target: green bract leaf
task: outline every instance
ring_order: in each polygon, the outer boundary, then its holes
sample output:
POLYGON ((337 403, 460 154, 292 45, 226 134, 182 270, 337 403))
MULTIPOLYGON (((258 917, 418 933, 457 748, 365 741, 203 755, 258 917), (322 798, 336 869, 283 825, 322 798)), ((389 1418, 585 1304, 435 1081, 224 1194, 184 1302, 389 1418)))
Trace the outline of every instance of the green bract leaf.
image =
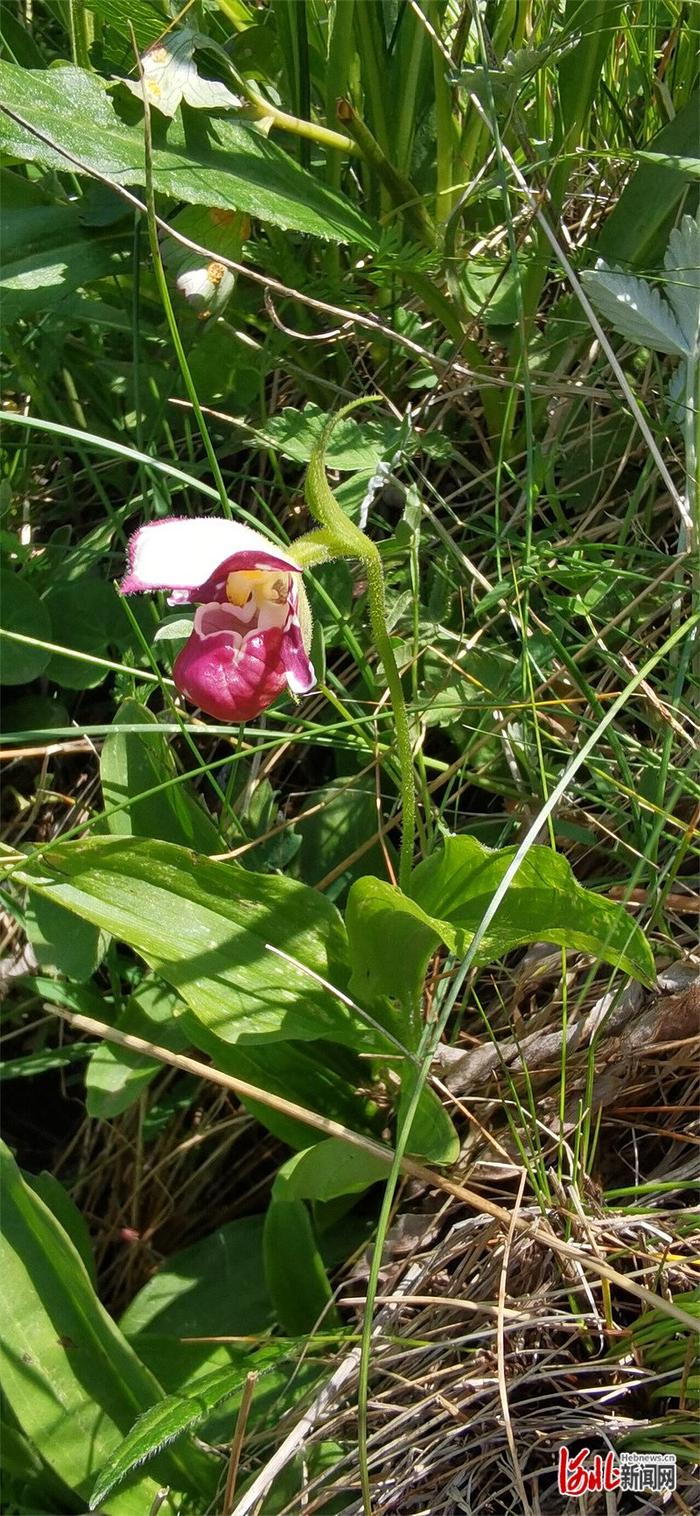
POLYGON ((682 357, 687 356, 689 349, 685 336, 670 307, 657 290, 645 281, 629 275, 618 269, 608 267, 601 259, 594 270, 582 274, 582 281, 591 301, 622 336, 635 343, 662 352, 682 357))
POLYGON ((29 886, 110 932, 134 948, 159 975, 172 985, 200 1019, 226 1040, 328 1039, 357 1045, 368 1038, 363 1025, 332 992, 335 974, 344 978, 345 941, 340 918, 332 905, 310 888, 281 877, 256 874, 225 863, 215 863, 176 845, 145 839, 95 838, 53 847, 49 856, 16 872, 29 886))
MULTIPOLYGON (((156 191, 182 201, 246 213, 279 226, 339 242, 355 242, 370 248, 376 242, 368 222, 343 196, 328 189, 259 131, 245 124, 221 119, 208 122, 206 140, 201 132, 193 142, 178 118, 167 127, 167 142, 153 145, 153 180, 156 191)), ((0 65, 0 93, 4 105, 18 114, 27 125, 20 125, 4 113, 0 114, 0 147, 20 159, 41 162, 55 169, 104 174, 123 186, 145 184, 143 127, 126 124, 105 86, 93 73, 70 66, 45 71, 25 69, 4 61, 0 65), (50 138, 50 144, 35 134, 32 128, 50 138), (67 160, 62 148, 76 161, 67 160)))
POLYGON ((186 298, 201 320, 222 312, 232 295, 237 276, 220 261, 221 257, 236 262, 241 262, 243 244, 250 233, 250 219, 245 215, 197 206, 186 206, 170 223, 175 231, 207 249, 211 258, 192 251, 174 238, 163 238, 163 262, 173 276, 179 293, 186 298))
POLYGON ((156 717, 135 699, 128 698, 119 708, 114 719, 114 729, 105 740, 100 763, 100 771, 109 833, 118 836, 141 836, 182 843, 204 854, 219 852, 224 849, 217 828, 180 776, 168 736, 160 730, 156 717), (140 726, 144 728, 143 735, 137 731, 120 731, 120 726, 140 726))
MULTIPOLYGON (((648 984, 654 981, 654 962, 646 937, 620 904, 604 898, 578 884, 566 859, 543 846, 533 846, 524 858, 497 913, 481 941, 476 959, 478 963, 493 962, 515 947, 541 940, 590 954, 648 984)), ((466 950, 517 850, 513 847, 491 851, 469 836, 448 838, 443 847, 415 869, 411 885, 413 899, 426 911, 462 934, 460 950, 466 950)))
POLYGON ((174 616, 163 621, 157 628, 153 637, 153 643, 172 641, 184 641, 192 634, 194 619, 193 615, 188 616, 174 616))

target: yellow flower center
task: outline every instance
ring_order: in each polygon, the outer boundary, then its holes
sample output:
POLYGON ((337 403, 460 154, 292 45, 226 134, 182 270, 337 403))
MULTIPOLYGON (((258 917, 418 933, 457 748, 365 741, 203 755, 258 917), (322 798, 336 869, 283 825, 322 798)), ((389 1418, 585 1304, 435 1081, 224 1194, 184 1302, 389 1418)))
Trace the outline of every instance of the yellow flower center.
POLYGON ((259 611, 266 604, 285 606, 288 596, 288 576, 278 571, 262 570, 239 570, 228 574, 226 582, 226 598, 229 603, 238 608, 244 607, 253 598, 259 611))

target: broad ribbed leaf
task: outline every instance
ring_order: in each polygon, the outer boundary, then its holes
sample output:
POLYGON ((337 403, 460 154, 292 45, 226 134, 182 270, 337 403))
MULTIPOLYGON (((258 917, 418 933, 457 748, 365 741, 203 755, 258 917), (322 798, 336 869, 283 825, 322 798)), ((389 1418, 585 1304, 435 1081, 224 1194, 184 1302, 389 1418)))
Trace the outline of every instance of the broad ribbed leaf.
POLYGON ((274 1183, 273 1194, 280 1200, 318 1200, 325 1201, 345 1195, 362 1192, 375 1183, 387 1179, 391 1163, 391 1154, 385 1158, 359 1149, 338 1138, 329 1138, 289 1158, 279 1170, 274 1183))
MULTIPOLYGON (((482 964, 492 962, 514 948, 536 941, 546 941, 599 959, 646 983, 653 983, 654 965, 651 950, 643 933, 621 905, 579 885, 566 858, 543 846, 533 846, 522 862, 497 913, 481 940, 475 962, 482 964)), ((411 881, 411 896, 431 916, 438 917, 462 934, 461 949, 466 950, 515 854, 514 846, 491 851, 470 836, 448 838, 443 847, 416 868, 411 881)))
POLYGON ((132 26, 138 48, 144 48, 157 39, 167 27, 170 19, 164 0, 91 0, 90 9, 119 32, 127 44, 132 58, 131 31, 132 26))
POLYGON ((56 970, 79 983, 90 979, 102 960, 109 944, 109 938, 91 923, 77 920, 54 902, 36 895, 28 904, 25 916, 25 928, 39 967, 56 970))
POLYGON ((53 848, 46 858, 24 866, 16 875, 30 887, 126 942, 179 994, 203 1022, 228 1041, 248 1041, 328 1038, 358 1046, 365 1029, 327 985, 344 976, 345 939, 341 919, 333 906, 310 888, 279 876, 259 875, 229 864, 213 862, 175 844, 137 838, 89 838, 53 848))
POLYGON ((5 322, 24 316, 35 317, 51 306, 58 304, 72 291, 94 280, 118 273, 128 242, 121 231, 89 231, 80 224, 78 206, 53 205, 5 209, 0 225, 0 298, 5 322))
MULTIPOLYGON (((2 1275, 5 1294, 0 1321, 0 1349, 3 1361, 3 1391, 23 1432, 37 1446, 50 1467, 80 1499, 87 1499, 97 1471, 109 1458, 137 1415, 162 1397, 160 1388, 99 1302, 80 1255, 51 1211, 23 1180, 8 1149, 0 1145, 3 1198, 2 1275)), ((140 1516, 151 1507, 159 1485, 146 1477, 134 1481, 104 1508, 104 1516, 140 1516)), ((201 1461, 196 1454, 187 1453, 187 1466, 172 1463, 167 1477, 176 1485, 180 1477, 198 1484, 201 1461)))
POLYGON ((290 1336, 301 1336, 314 1330, 319 1322, 325 1330, 331 1330, 341 1325, 339 1314, 332 1303, 332 1291, 307 1209, 302 1201, 294 1199, 279 1200, 273 1195, 265 1218, 263 1238, 263 1255, 266 1280, 277 1318, 283 1330, 290 1336))
POLYGON ((385 997, 399 1002, 410 1021, 410 1009, 420 1002, 425 972, 429 958, 441 942, 453 952, 458 951, 458 935, 445 920, 436 920, 415 901, 387 882, 368 876, 357 880, 350 888, 346 912, 346 922, 352 962, 351 992, 358 998, 369 1004, 385 997))
MULTIPOLYGON (((355 242, 369 248, 376 243, 367 220, 342 195, 332 192, 259 131, 243 123, 220 119, 199 125, 193 134, 178 118, 157 132, 153 153, 153 178, 156 191, 185 202, 245 212, 264 221, 336 242, 355 242)), ((4 105, 23 118, 26 127, 0 112, 0 147, 18 158, 42 163, 59 170, 102 173, 123 185, 144 185, 144 141, 142 124, 127 125, 107 88, 94 74, 71 66, 31 71, 3 61, 0 65, 0 96, 4 105), (50 143, 33 133, 32 128, 50 138, 50 143), (60 149, 77 160, 70 164, 60 149)))
POLYGON ((114 718, 114 730, 108 734, 101 755, 100 772, 109 832, 114 835, 156 838, 181 843, 207 855, 223 850, 223 843, 215 825, 186 783, 181 781, 170 739, 160 728, 156 717, 136 699, 129 698, 121 704, 114 718), (144 731, 120 729, 141 726, 144 731))
POLYGON ((674 165, 673 160, 697 154, 700 95, 696 89, 676 111, 673 118, 636 156, 641 160, 603 224, 596 247, 607 260, 614 259, 626 268, 648 269, 658 267, 662 258, 672 220, 688 194, 688 180, 685 170, 674 165))
POLYGON ((584 273, 581 278, 587 294, 595 306, 621 336, 641 346, 649 347, 657 351, 682 357, 687 356, 689 348, 686 338, 669 305, 651 285, 614 268, 610 268, 600 259, 595 269, 584 273))
MULTIPOLYGON (((411 883, 412 899, 383 881, 367 878, 357 881, 349 892, 346 920, 353 970, 350 988, 365 1004, 388 998, 399 1002, 405 1013, 419 1002, 428 959, 440 944, 463 956, 515 854, 514 847, 491 851, 471 837, 454 837, 415 869, 411 883)), ((645 982, 653 982, 653 960, 646 938, 621 905, 579 886, 565 858, 537 845, 526 855, 497 913, 481 941, 474 961, 483 964, 495 961, 514 948, 540 939, 590 954, 645 982)))
POLYGON ((217 1334, 244 1337, 264 1334, 271 1324, 271 1307, 262 1272, 262 1242, 263 1220, 262 1216, 249 1216, 225 1224, 186 1249, 172 1255, 134 1297, 120 1321, 121 1330, 137 1348, 141 1335, 182 1338, 217 1334))
MULTIPOLYGON (((133 1104, 163 1067, 162 1063, 114 1043, 106 1041, 94 1046, 86 1074, 86 1108, 88 1115, 104 1120, 120 1115, 133 1104)), ((183 1005, 171 988, 152 976, 146 975, 126 1003, 115 1022, 118 1031, 139 1036, 177 1052, 184 1051, 188 1045, 188 1038, 178 1019, 178 1011, 183 1005)))
MULTIPOLYGON (((176 1026, 200 1052, 205 1052, 217 1069, 308 1110, 340 1122, 356 1131, 376 1134, 380 1122, 377 1107, 364 1091, 367 1081, 366 1065, 351 1048, 326 1041, 310 1044, 296 1041, 256 1044, 231 1043, 218 1036, 187 1008, 183 1007, 181 1015, 167 1029, 170 1038, 176 1026)), ((317 1134, 313 1127, 253 1098, 246 1097, 242 1105, 268 1130, 291 1149, 305 1149, 317 1134)))

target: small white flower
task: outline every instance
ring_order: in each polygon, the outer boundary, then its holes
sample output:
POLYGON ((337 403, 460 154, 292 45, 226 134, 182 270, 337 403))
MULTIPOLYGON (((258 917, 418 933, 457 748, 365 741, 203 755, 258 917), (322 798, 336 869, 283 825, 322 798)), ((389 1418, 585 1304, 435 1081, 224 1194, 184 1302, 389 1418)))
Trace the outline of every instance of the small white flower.
POLYGON ((224 309, 233 291, 235 281, 233 273, 217 260, 213 260, 206 264, 198 263, 193 267, 182 270, 177 277, 176 282, 178 289, 195 308, 201 320, 224 309))

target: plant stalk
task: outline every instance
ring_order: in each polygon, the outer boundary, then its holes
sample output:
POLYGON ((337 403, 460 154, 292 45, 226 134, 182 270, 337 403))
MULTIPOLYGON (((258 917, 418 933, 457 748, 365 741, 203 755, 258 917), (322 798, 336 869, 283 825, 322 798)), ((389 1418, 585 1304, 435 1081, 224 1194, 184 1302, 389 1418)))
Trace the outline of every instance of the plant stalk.
POLYGON ((321 525, 322 531, 312 533, 295 544, 296 553, 306 557, 305 542, 318 554, 321 550, 333 557, 348 556, 358 558, 366 568, 371 631, 384 671, 394 716, 396 748, 399 765, 402 808, 402 825, 399 870, 400 888, 407 890, 412 866, 416 813, 411 737, 403 689, 388 630, 383 569, 379 549, 345 514, 330 489, 325 468, 325 452, 331 432, 337 421, 365 403, 373 402, 381 397, 363 397, 335 413, 325 427, 312 453, 307 473, 305 490, 308 506, 321 525))
POLYGON ((423 204, 422 199, 412 182, 396 169, 387 157, 378 141, 347 99, 342 98, 337 101, 337 117, 347 129, 366 161, 374 170, 387 191, 394 208, 400 211, 407 226, 421 243, 433 246, 435 241, 435 228, 423 204))

